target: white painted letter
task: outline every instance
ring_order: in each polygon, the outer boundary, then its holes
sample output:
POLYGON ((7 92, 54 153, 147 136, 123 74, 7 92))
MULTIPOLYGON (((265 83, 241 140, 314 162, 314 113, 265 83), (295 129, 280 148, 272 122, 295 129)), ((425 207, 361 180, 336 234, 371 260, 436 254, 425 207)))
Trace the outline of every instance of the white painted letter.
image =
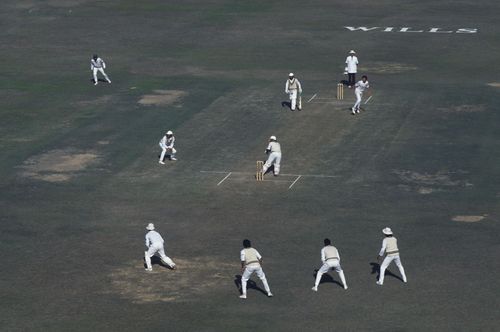
POLYGON ((401 28, 399 32, 416 32, 420 33, 424 31, 423 30, 413 31, 408 30, 412 28, 410 27, 404 27, 402 28, 401 28))
POLYGON ((477 30, 479 29, 473 28, 461 28, 456 31, 456 33, 477 33, 477 30))
POLYGON ((364 31, 369 31, 380 28, 378 27, 373 27, 369 28, 365 27, 353 27, 345 26, 345 28, 351 31, 355 31, 359 30, 364 31))
POLYGON ((440 31, 439 32, 440 28, 432 28, 428 31, 431 33, 453 33, 453 31, 440 31))
POLYGON ((385 32, 393 32, 394 27, 387 27, 382 31, 385 32))

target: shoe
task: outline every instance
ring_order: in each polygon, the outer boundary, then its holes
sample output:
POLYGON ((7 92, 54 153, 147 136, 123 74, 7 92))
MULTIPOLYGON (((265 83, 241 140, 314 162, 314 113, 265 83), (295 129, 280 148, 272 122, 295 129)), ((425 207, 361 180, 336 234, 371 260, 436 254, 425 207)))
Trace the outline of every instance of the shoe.
POLYGON ((175 265, 170 268, 173 270, 177 270, 177 266, 175 265))
POLYGON ((145 268, 145 271, 150 272, 154 271, 151 269, 153 268, 145 268))
POLYGON ((352 114, 355 115, 356 114, 355 110, 352 110, 352 114))
POLYGON ((166 164, 162 161, 159 161, 160 164, 164 165, 166 164))
POLYGON ((344 285, 344 289, 347 290, 348 288, 348 286, 346 285, 344 285))
POLYGON ((358 113, 359 115, 360 111, 359 109, 358 109, 356 109, 356 113, 358 113))
POLYGON ((247 297, 246 294, 243 294, 239 296, 239 298, 244 299, 248 298, 247 297))
POLYGON ((404 283, 408 283, 407 282, 406 278, 405 280, 403 280, 404 283))
POLYGON ((99 82, 95 82, 94 85, 97 85, 98 83, 99 82))
POLYGON ((298 108, 298 111, 302 111, 302 109, 300 108, 298 108))
POLYGON ((267 295, 269 297, 273 297, 273 294, 270 292, 268 292, 267 295))
POLYGON ((173 161, 177 161, 177 158, 173 157, 171 157, 170 160, 173 161))
POLYGON ((279 176, 279 173, 274 173, 275 178, 276 177, 279 176))
POLYGON ((380 283, 378 280, 376 283, 376 284, 382 286, 383 284, 384 283, 380 283))
POLYGON ((112 81, 108 80, 108 83, 111 84, 111 82, 112 81))
POLYGON ((316 292, 318 291, 317 287, 312 287, 312 290, 316 292))

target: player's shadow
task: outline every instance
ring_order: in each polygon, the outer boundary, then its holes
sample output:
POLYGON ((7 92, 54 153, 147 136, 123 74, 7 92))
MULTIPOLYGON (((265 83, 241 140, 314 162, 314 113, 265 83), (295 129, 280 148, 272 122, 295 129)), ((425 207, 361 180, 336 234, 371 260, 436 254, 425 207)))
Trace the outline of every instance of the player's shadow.
POLYGON ((294 111, 291 108, 291 102, 289 101, 283 101, 282 103, 281 101, 281 106, 283 107, 287 107, 290 111, 294 111))
MULTIPOLYGON (((163 262, 160 257, 156 256, 151 257, 151 265, 153 266, 157 265, 168 269, 172 269, 171 267, 164 263, 163 262)), ((143 264, 144 268, 148 268, 147 267, 146 263, 143 256, 143 264)))
MULTIPOLYGON (((107 84, 107 81, 106 80, 102 78, 98 78, 98 82, 106 82, 107 84)), ((95 83, 93 78, 91 78, 90 81, 93 85, 95 83)))
MULTIPOLYGON (((372 262, 373 263, 370 263, 372 269, 371 274, 376 274, 376 280, 379 280, 380 272, 380 265, 381 264, 372 262)), ((387 269, 386 269, 385 273, 385 277, 389 276, 390 277, 394 277, 392 278, 398 279, 403 282, 403 279, 399 276, 394 274, 387 269)))
MULTIPOLYGON (((267 292, 263 289, 258 286, 255 281, 251 280, 248 280, 247 283, 247 290, 249 289, 253 289, 259 291, 264 294, 267 295, 267 292)), ((240 275, 235 275, 235 277, 234 282, 240 293, 241 295, 242 293, 241 284, 241 280, 242 276, 240 275)))
MULTIPOLYGON (((344 287, 343 284, 342 284, 334 279, 333 278, 329 273, 325 273, 324 275, 323 273, 321 280, 320 279, 320 284, 327 283, 333 283, 338 285, 343 288, 344 287)), ((316 278, 316 276, 318 272, 318 269, 315 269, 313 275, 314 281, 316 278)))

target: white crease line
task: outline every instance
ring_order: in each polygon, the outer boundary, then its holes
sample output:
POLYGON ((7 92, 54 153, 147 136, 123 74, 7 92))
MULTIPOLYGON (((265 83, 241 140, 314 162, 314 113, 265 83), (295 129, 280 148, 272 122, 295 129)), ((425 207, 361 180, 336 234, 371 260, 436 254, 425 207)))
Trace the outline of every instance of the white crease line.
POLYGON ((308 103, 314 99, 317 95, 318 94, 314 94, 307 102, 308 103))
MULTIPOLYGON (((340 176, 337 176, 333 175, 317 174, 296 174, 284 173, 280 173, 280 176, 288 176, 299 177, 297 176, 306 177, 329 178, 336 178, 340 176)), ((223 174, 225 174, 229 172, 227 171, 210 171, 202 170, 201 173, 223 174)), ((231 171, 230 173, 235 174, 246 174, 251 175, 256 173, 246 172, 231 171)))
POLYGON ((295 180, 289 187, 288 189, 291 189, 296 182, 301 178, 301 175, 299 175, 295 180))
POLYGON ((366 100, 364 104, 367 104, 372 97, 373 96, 369 96, 367 100, 366 100))
POLYGON ((224 182, 232 173, 233 172, 229 172, 226 176, 227 177, 225 177, 216 185, 218 186, 224 182))

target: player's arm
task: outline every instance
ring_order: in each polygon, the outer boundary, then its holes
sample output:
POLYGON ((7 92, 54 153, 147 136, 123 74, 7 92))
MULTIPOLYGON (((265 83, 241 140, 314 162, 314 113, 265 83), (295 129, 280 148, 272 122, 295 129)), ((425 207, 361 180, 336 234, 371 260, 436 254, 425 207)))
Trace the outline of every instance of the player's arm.
POLYGON ((384 238, 382 245, 382 247, 377 258, 378 262, 383 257, 386 250, 387 243, 385 239, 384 238))
POLYGON ((245 255, 243 250, 240 255, 241 268, 242 272, 245 268, 245 255))
POLYGON ((288 95, 289 91, 289 84, 288 79, 285 84, 285 93, 287 93, 288 95))

